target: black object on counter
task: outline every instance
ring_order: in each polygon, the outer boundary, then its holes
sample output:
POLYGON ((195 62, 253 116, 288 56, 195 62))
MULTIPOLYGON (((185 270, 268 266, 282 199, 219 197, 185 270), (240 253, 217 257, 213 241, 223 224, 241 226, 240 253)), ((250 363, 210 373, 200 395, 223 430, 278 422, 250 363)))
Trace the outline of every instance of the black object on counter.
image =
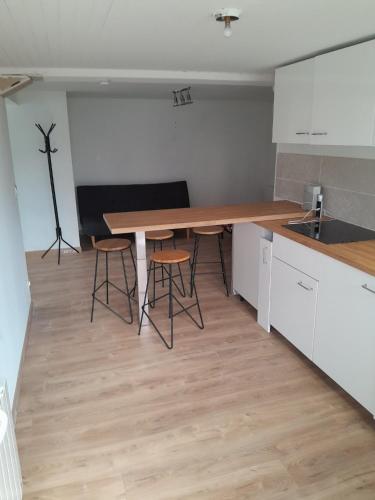
POLYGON ((283 227, 295 232, 319 241, 326 244, 346 243, 362 241, 375 240, 375 231, 367 229, 339 220, 327 220, 323 221, 317 221, 302 223, 284 225, 283 227))

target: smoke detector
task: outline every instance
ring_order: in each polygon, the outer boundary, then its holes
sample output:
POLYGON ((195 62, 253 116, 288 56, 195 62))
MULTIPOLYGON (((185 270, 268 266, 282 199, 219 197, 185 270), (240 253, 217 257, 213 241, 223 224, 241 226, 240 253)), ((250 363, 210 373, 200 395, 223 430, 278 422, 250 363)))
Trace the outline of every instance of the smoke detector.
POLYGON ((214 14, 216 21, 220 22, 224 22, 225 25, 224 30, 224 36, 229 38, 232 34, 232 30, 231 23, 235 21, 240 20, 239 19, 241 12, 239 9, 233 8, 223 8, 214 14))

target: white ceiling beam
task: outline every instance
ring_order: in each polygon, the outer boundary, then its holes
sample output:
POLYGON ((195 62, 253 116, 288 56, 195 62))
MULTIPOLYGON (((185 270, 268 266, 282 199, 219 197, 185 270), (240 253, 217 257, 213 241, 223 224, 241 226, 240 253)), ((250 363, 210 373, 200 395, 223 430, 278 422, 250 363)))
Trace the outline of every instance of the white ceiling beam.
POLYGON ((247 73, 214 72, 182 71, 147 70, 117 69, 68 68, 42 68, 24 67, 20 68, 12 67, 0 67, 0 73, 17 74, 25 74, 36 78, 40 78, 47 82, 90 82, 108 79, 115 82, 137 82, 144 83, 151 82, 166 83, 171 82, 180 83, 196 83, 236 85, 249 85, 272 86, 274 77, 272 73, 253 74, 247 73))

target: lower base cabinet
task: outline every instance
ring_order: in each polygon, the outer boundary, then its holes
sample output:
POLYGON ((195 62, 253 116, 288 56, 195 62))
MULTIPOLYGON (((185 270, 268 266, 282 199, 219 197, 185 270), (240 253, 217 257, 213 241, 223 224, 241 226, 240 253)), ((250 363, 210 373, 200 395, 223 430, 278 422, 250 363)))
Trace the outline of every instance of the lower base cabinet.
POLYGON ((317 299, 318 284, 316 280, 289 265, 275 257, 272 259, 271 278, 270 321, 272 326, 276 329, 303 353, 312 360, 317 299))
POLYGON ((259 240, 258 289, 258 299, 257 320, 258 324, 264 328, 269 334, 270 330, 270 302, 271 280, 272 254, 272 242, 268 239, 262 236, 259 240))
POLYGON ((271 293, 270 314, 271 324, 284 336, 348 393, 375 416, 375 277, 367 274, 328 256, 278 235, 274 235, 271 280, 271 293))
POLYGON ((269 237, 270 232, 253 223, 239 223, 233 225, 232 250, 232 279, 233 291, 241 296, 254 307, 258 310, 258 296, 259 292, 258 288, 259 276, 260 239, 269 237))
POLYGON ((321 277, 319 283, 319 292, 313 354, 313 362, 327 374, 363 406, 375 416, 375 278, 327 257, 322 256, 321 263, 321 277))

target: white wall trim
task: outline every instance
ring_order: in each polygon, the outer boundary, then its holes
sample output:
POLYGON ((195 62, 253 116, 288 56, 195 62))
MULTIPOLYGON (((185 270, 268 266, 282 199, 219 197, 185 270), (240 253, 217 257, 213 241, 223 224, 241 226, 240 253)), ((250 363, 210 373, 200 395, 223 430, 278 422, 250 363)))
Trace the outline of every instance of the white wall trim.
POLYGON ((178 83, 190 83, 223 84, 231 84, 256 85, 273 86, 274 76, 273 72, 255 74, 249 73, 221 72, 181 71, 123 69, 102 69, 80 68, 15 67, 0 67, 0 74, 7 74, 20 73, 39 78, 41 78, 46 82, 89 82, 96 81, 107 78, 119 82, 144 82, 165 83, 169 82, 178 83))

